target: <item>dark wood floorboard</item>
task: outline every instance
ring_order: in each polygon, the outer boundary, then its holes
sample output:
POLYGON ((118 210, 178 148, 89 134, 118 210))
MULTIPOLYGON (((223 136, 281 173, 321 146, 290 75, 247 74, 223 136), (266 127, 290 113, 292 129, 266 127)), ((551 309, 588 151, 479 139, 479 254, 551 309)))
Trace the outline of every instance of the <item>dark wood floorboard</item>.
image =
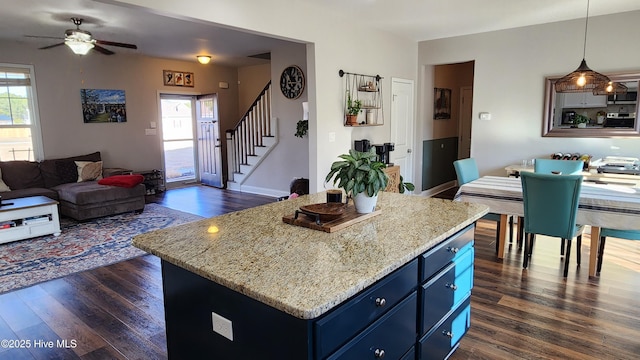
MULTIPOLYGON (((541 237, 537 240, 529 269, 523 271, 521 253, 514 247, 508 249, 504 261, 497 261, 495 255, 495 223, 480 221, 476 233, 476 256, 472 302, 471 328, 451 359, 640 359, 640 242, 608 239, 602 275, 594 280, 587 277, 589 235, 583 239, 581 268, 575 266, 575 243, 568 279, 562 277, 563 260, 559 253, 559 240, 541 237)), ((76 274, 5 294, 0 295, 0 339, 15 339, 30 340, 32 345, 29 349, 0 348, 0 359, 166 359, 166 354, 160 261, 155 256, 147 255, 120 263, 76 274), (33 348, 33 340, 55 341, 53 349, 33 348), (54 347, 57 340, 76 340, 76 346, 65 349, 54 347)), ((171 190, 147 199, 165 206, 207 217, 272 202, 273 198, 198 186, 171 190)), ((440 197, 452 196, 450 192, 440 197)))

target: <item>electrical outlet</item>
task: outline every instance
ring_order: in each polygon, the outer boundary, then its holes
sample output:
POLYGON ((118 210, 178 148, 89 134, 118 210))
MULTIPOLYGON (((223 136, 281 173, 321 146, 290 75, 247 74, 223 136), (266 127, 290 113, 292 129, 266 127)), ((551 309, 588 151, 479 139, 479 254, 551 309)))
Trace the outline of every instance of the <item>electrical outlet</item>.
POLYGON ((212 323, 213 331, 223 336, 232 341, 233 341, 233 335, 232 322, 229 320, 214 312, 212 312, 212 323))

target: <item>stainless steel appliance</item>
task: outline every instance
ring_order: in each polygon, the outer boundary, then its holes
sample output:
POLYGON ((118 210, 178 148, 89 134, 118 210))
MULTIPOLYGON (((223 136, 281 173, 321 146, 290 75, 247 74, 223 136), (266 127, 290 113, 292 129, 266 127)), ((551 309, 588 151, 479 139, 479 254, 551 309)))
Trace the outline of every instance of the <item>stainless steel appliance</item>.
POLYGON ((376 153, 378 156, 378 161, 382 162, 390 166, 393 165, 390 161, 390 152, 394 150, 395 148, 394 143, 385 143, 381 145, 373 145, 376 149, 376 153))
POLYGON ((576 116, 576 112, 574 111, 564 111, 562 114, 562 123, 563 125, 568 124, 574 124, 574 123, 576 116))
POLYGON ((602 165, 597 167, 597 172, 600 173, 627 174, 636 175, 640 175, 640 162, 637 158, 621 157, 607 157, 603 161, 602 165))
POLYGON ((627 92, 622 94, 618 94, 608 95, 607 102, 608 100, 608 104, 614 104, 618 105, 620 104, 624 105, 625 104, 636 104, 637 100, 637 91, 629 91, 627 92))
POLYGON ((607 128, 635 128, 636 113, 607 113, 607 117, 603 126, 607 128))

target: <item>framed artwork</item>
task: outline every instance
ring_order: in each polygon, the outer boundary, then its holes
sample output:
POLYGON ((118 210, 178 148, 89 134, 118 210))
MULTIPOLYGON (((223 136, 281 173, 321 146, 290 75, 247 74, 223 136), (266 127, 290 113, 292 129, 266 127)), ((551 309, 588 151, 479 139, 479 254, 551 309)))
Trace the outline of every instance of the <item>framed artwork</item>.
POLYGON ((173 71, 167 70, 163 70, 164 85, 175 85, 175 82, 174 75, 173 71))
POLYGON ((168 70, 163 70, 163 84, 166 86, 175 86, 194 87, 194 75, 192 72, 188 72, 168 70))
POLYGON ((441 88, 434 88, 434 119, 451 119, 451 89, 441 88))
POLYGON ((86 89, 80 89, 81 101, 84 123, 106 123, 115 122, 120 123, 127 122, 126 113, 125 90, 86 89))

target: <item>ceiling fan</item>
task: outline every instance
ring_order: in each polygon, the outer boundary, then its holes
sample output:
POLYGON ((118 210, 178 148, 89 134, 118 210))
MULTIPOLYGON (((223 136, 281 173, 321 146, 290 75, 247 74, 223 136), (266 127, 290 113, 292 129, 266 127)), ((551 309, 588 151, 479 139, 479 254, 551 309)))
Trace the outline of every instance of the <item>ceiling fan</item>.
MULTIPOLYGON (((66 45, 70 47, 74 53, 81 55, 87 54, 89 50, 93 49, 105 55, 112 55, 114 52, 99 45, 125 47, 123 48, 137 49, 137 45, 95 39, 88 31, 80 29, 83 19, 75 17, 71 19, 76 26, 76 29, 69 29, 65 31, 64 43, 63 42, 39 48, 42 49, 47 49, 63 45, 66 45)), ((33 37, 40 37, 38 36, 30 36, 33 37)))

